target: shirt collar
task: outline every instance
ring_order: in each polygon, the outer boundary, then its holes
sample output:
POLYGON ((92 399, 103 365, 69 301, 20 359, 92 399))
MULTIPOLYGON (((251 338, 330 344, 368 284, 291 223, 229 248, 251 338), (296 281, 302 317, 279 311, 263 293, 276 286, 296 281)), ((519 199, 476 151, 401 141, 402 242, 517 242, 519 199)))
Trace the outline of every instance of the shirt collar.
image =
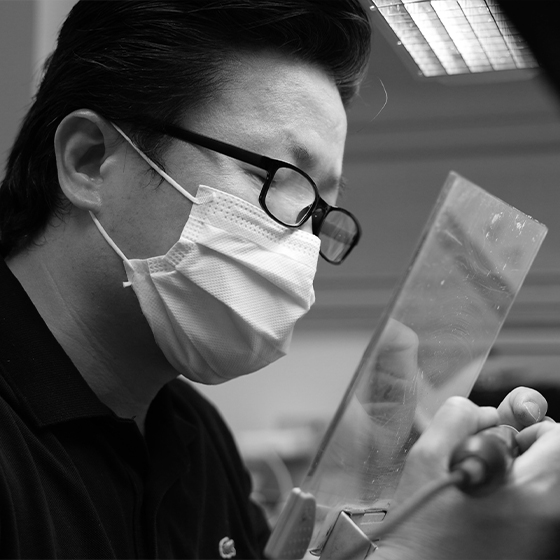
POLYGON ((46 426, 76 419, 104 416, 114 416, 113 412, 98 399, 50 331, 26 293, 4 261, 0 258, 0 369, 19 401, 39 426, 46 426))

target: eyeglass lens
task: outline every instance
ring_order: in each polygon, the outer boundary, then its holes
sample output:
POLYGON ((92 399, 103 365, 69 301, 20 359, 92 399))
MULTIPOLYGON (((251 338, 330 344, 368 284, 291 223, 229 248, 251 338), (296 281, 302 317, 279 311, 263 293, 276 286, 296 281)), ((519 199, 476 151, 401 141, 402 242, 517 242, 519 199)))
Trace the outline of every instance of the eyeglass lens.
POLYGON ((314 188, 304 176, 292 169, 283 167, 277 170, 266 194, 264 201, 269 212, 286 225, 291 226, 296 226, 300 224, 302 214, 302 210, 307 210, 315 201, 316 194, 314 188))
POLYGON ((321 253, 329 260, 335 262, 339 262, 343 259, 354 244, 358 232, 356 224, 353 218, 344 212, 337 209, 332 209, 327 215, 323 221, 319 233, 319 237, 321 241, 321 253))
MULTIPOLYGON (((315 202, 316 192, 312 185, 306 177, 295 170, 285 167, 280 167, 276 172, 265 196, 264 202, 268 211, 277 219, 288 226, 296 226, 300 224, 302 218, 315 202)), ((335 208, 330 210, 321 224, 321 228, 318 235, 321 240, 321 252, 329 261, 340 262, 351 248, 358 233, 358 228, 353 218, 341 210, 335 208)))

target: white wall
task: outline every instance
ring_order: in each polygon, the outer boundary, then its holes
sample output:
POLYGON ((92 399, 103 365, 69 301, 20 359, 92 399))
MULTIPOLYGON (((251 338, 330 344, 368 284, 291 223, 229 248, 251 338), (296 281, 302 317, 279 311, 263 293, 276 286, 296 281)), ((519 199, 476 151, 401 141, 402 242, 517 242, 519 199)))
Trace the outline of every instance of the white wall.
POLYGON ((32 87, 32 52, 34 39, 32 25, 34 13, 34 4, 28 1, 14 0, 5 0, 0 2, 0 169, 3 170, 5 158, 30 100, 30 95, 32 87))
POLYGON ((48 54, 54 49, 58 32, 61 25, 69 11, 76 2, 76 0, 34 0, 35 6, 35 12, 33 23, 33 31, 35 39, 33 47, 33 54, 32 67, 34 75, 33 88, 35 88, 39 80, 43 63, 48 54))

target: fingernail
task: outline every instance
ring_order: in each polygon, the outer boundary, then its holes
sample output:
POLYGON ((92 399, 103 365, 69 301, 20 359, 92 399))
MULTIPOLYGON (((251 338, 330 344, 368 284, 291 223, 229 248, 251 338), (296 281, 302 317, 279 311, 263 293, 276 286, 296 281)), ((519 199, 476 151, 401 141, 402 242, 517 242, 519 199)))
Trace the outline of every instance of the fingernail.
POLYGON ((526 402, 525 404, 524 402, 524 407, 532 418, 537 422, 539 421, 541 412, 539 407, 536 403, 532 402, 526 402))

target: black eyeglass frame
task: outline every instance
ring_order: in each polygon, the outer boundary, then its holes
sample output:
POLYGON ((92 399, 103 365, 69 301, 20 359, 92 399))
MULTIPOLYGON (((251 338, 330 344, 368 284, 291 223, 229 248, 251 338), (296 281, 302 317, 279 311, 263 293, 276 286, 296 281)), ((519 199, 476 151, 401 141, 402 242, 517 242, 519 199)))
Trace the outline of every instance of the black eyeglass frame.
POLYGON ((300 227, 311 217, 313 235, 319 236, 323 223, 330 212, 334 210, 341 212, 349 216, 356 225, 357 230, 352 241, 338 260, 332 260, 320 252, 321 256, 330 263, 335 264, 342 263, 358 242, 362 233, 360 224, 354 215, 348 210, 335 206, 329 205, 320 195, 317 185, 309 175, 291 163, 271 158, 233 145, 171 124, 154 122, 143 122, 143 126, 155 132, 159 132, 182 141, 203 147, 266 171, 267 175, 259 196, 259 203, 266 214, 278 223, 287 227, 294 228, 300 227), (310 205, 306 211, 296 224, 288 224, 279 219, 270 212, 265 202, 267 194, 276 173, 281 168, 288 168, 302 175, 311 185, 315 194, 314 203, 310 205))

